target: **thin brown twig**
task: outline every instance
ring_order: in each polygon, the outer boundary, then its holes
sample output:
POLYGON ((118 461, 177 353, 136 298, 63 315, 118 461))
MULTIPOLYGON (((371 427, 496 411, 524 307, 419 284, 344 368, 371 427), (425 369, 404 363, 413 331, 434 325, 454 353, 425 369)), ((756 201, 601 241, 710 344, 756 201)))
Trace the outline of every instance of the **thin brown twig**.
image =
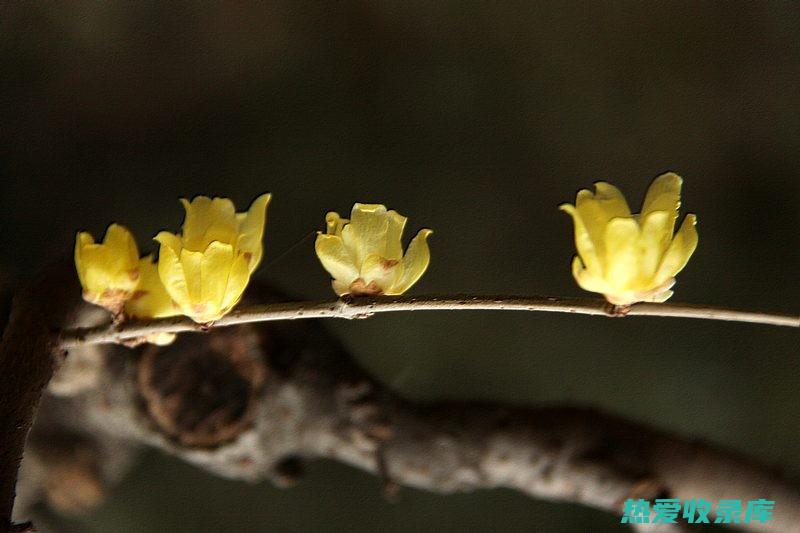
MULTIPOLYGON (((478 310, 554 312, 613 317, 624 316, 650 316, 690 318, 795 327, 800 327, 800 315, 749 311, 690 304, 666 303, 642 303, 633 305, 623 313, 610 309, 605 301, 598 299, 531 296, 489 296, 457 295, 453 296, 413 296, 344 298, 336 301, 270 303, 239 308, 214 323, 211 327, 224 327, 246 323, 317 318, 341 318, 348 319, 365 318, 378 313, 409 311, 437 311, 478 310)), ((117 326, 111 325, 88 328, 64 330, 61 335, 61 347, 66 348, 90 344, 112 343, 145 337, 152 334, 207 330, 210 325, 198 324, 185 317, 171 317, 149 321, 131 321, 117 326)))

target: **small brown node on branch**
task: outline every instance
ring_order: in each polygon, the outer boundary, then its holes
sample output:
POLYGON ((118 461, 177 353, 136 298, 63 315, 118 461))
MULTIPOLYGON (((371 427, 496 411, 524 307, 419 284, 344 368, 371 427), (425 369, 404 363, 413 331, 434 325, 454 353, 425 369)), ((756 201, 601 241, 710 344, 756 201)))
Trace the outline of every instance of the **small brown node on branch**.
POLYGON ((614 304, 607 302, 604 309, 606 314, 611 317, 624 317, 629 313, 631 309, 631 305, 620 305, 614 304))
POLYGON ((146 414, 160 431, 171 439, 185 446, 209 448, 231 441, 248 428, 252 421, 258 393, 264 382, 267 372, 258 335, 249 325, 211 331, 205 335, 182 335, 171 345, 164 347, 150 346, 143 354, 138 364, 138 385, 146 414))

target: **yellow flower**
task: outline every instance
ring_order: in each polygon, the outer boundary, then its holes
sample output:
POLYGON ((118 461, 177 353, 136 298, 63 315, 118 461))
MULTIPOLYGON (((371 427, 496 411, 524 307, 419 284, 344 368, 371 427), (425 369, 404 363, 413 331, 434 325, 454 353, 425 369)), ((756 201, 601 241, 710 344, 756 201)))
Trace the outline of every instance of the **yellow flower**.
MULTIPOLYGON (((153 261, 152 254, 140 259, 139 264, 140 279, 138 287, 129 300, 125 303, 124 310, 126 317, 145 319, 161 318, 179 315, 180 311, 167 293, 160 279, 157 266, 153 261)), ((127 346, 136 346, 142 343, 146 343, 164 346, 172 344, 176 339, 176 334, 164 332, 152 333, 138 339, 127 341, 127 346)))
POLYGON ((107 229, 103 243, 95 243, 94 238, 87 232, 81 232, 77 235, 74 253, 75 265, 83 290, 83 298, 87 301, 105 307, 116 315, 120 313, 126 301, 132 296, 139 282, 139 255, 134 237, 124 226, 113 224, 107 229))
POLYGON ((181 200, 186 212, 181 234, 177 235, 167 232, 160 232, 155 238, 160 244, 158 267, 159 276, 167 292, 183 314, 200 323, 212 322, 224 316, 240 299, 252 273, 260 262, 262 255, 262 241, 266 216, 266 209, 271 196, 265 193, 254 200, 248 212, 236 214, 234 205, 230 199, 199 196, 190 201, 181 200))
POLYGON ((140 279, 137 289, 125 304, 124 311, 127 316, 143 319, 162 318, 181 314, 180 310, 169 295, 160 279, 157 266, 153 261, 152 254, 139 259, 139 267, 140 279))
POLYGON ((644 301, 651 302, 663 302, 671 296, 676 274, 683 269, 697 246, 696 216, 692 214, 686 216, 679 230, 673 235, 679 207, 682 179, 674 173, 666 173, 656 178, 649 188, 640 214, 632 215, 624 197, 616 187, 604 182, 596 182, 596 193, 584 189, 578 193, 575 205, 564 204, 559 208, 572 216, 575 230, 575 241, 578 254, 572 262, 573 275, 582 289, 603 294, 610 303, 622 306, 644 301))
POLYGON ((326 214, 327 234, 318 234, 315 246, 316 252, 323 266, 331 274, 333 288, 337 295, 399 295, 416 283, 428 267, 430 255, 427 239, 433 232, 424 228, 413 238, 404 256, 401 239, 407 219, 394 211, 387 211, 384 205, 356 203, 352 209, 351 220, 343 219, 335 212, 326 214))

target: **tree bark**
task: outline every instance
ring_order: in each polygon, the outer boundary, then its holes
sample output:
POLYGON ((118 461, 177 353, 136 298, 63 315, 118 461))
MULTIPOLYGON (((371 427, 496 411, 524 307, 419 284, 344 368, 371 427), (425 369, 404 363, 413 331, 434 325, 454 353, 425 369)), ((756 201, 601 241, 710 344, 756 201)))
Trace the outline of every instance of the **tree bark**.
POLYGON ((42 392, 62 359, 63 351, 58 348, 58 334, 61 327, 70 322, 78 303, 78 286, 73 271, 61 263, 47 269, 33 282, 15 295, 0 347, 0 436, 0 531, 25 530, 28 526, 24 524, 15 526, 11 522, 17 476, 27 435, 31 427, 42 392))
POLYGON ((532 497, 578 503, 620 515, 626 498, 768 499, 777 501, 772 522, 739 526, 754 531, 798 531, 800 527, 800 491, 775 472, 741 455, 586 408, 559 406, 523 408, 484 403, 449 402, 424 404, 405 400, 368 376, 321 326, 311 321, 234 326, 203 334, 185 333, 172 346, 139 348, 136 352, 120 347, 105 349, 105 356, 96 358, 96 384, 47 403, 47 419, 58 420, 63 429, 91 436, 156 447, 221 476, 248 480, 269 479, 282 486, 296 481, 303 461, 324 458, 337 460, 381 477, 389 495, 403 485, 444 493, 501 487, 516 489, 532 497))

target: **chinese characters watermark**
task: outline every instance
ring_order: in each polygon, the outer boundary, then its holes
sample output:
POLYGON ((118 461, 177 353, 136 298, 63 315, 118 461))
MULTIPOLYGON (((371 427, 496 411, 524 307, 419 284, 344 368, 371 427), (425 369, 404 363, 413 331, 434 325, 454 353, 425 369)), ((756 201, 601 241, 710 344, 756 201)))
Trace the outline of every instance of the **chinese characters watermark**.
POLYGON ((677 523, 680 518, 690 524, 714 523, 721 524, 746 524, 756 522, 765 523, 772 519, 772 512, 775 505, 774 501, 764 499, 750 500, 745 503, 741 500, 727 499, 719 500, 715 507, 713 502, 701 498, 683 500, 672 498, 659 498, 653 502, 642 499, 629 499, 624 502, 624 508, 620 523, 639 524, 662 524, 677 523))

